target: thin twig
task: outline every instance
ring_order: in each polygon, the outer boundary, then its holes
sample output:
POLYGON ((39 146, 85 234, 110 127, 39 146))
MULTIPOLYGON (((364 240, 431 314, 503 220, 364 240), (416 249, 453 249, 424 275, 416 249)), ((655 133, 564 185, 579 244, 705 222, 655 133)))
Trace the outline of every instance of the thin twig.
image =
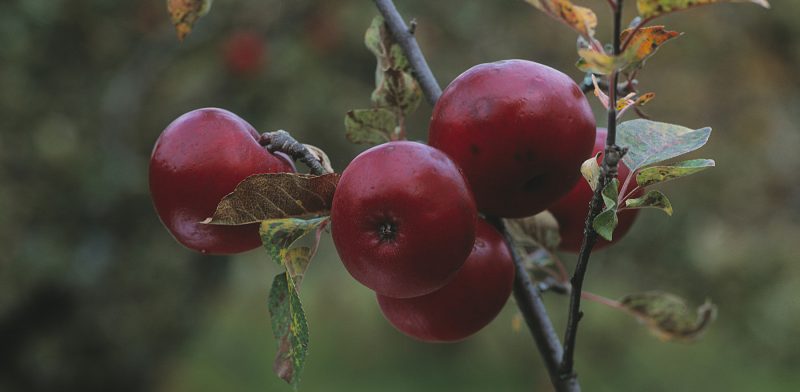
POLYGON ((435 103, 441 95, 442 91, 439 85, 429 67, 415 38, 414 33, 416 29, 416 23, 412 23, 413 29, 409 29, 406 25, 402 17, 397 10, 392 0, 374 0, 377 7, 387 24, 392 35, 403 50, 407 57, 416 78, 419 83, 426 98, 431 105, 435 103))
MULTIPOLYGON (((560 370, 560 374, 563 379, 574 379, 578 376, 574 373, 574 357, 577 335, 578 325, 584 313, 580 310, 582 287, 588 267, 589 258, 593 247, 597 240, 598 234, 593 228, 592 223, 602 208, 602 191, 606 184, 610 183, 617 175, 617 166, 625 151, 616 145, 616 133, 617 113, 615 104, 617 96, 617 88, 608 88, 609 103, 606 146, 602 168, 602 176, 591 201, 584 228, 584 236, 581 246, 576 267, 571 282, 571 292, 568 318, 564 341, 564 353, 560 370)), ((614 10, 614 22, 613 55, 618 56, 621 51, 620 35, 621 31, 621 18, 623 6, 623 0, 617 0, 614 10)), ((619 71, 614 71, 609 78, 608 86, 617 86, 619 71)))
MULTIPOLYGON (((539 292, 528 274, 522 258, 516 251, 514 246, 509 246, 512 252, 516 272, 513 291, 518 307, 523 315, 545 363, 554 388, 559 392, 580 392, 580 387, 576 379, 560 379, 558 372, 563 352, 561 344, 550 320, 539 292)), ((433 106, 441 95, 441 90, 413 36, 409 31, 399 13, 391 0, 374 0, 377 7, 383 16, 393 36, 398 42, 408 58, 415 76, 419 82, 429 103, 433 106)), ((503 234, 510 243, 509 235, 501 219, 492 219, 493 223, 503 234)))
POLYGON ((515 300, 537 345, 541 356, 544 361, 554 388, 559 392, 580 392, 580 387, 575 378, 567 379, 562 379, 559 374, 559 367, 563 351, 557 335, 548 315, 537 286, 533 283, 523 262, 515 247, 502 219, 494 218, 487 218, 497 229, 503 233, 514 261, 515 267, 515 277, 513 291, 515 300))

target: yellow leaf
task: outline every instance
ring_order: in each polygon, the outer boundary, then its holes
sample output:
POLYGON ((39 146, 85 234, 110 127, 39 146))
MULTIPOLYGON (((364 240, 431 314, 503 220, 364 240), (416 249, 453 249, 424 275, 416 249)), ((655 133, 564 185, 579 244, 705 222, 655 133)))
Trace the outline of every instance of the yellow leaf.
POLYGON ((770 6, 767 0, 637 0, 637 5, 638 11, 642 18, 649 19, 662 14, 678 11, 692 7, 717 3, 730 2, 747 2, 756 4, 768 9, 770 6))
POLYGON ((594 12, 588 8, 574 5, 568 0, 526 0, 526 2, 541 10, 555 19, 564 23, 591 41, 594 35, 595 29, 597 25, 597 18, 594 12))
POLYGON ((641 62, 650 56, 654 54, 657 49, 665 42, 681 35, 679 32, 666 30, 663 26, 651 26, 638 29, 630 39, 632 29, 627 29, 622 32, 620 38, 623 43, 629 40, 630 44, 625 49, 626 55, 635 63, 641 62))

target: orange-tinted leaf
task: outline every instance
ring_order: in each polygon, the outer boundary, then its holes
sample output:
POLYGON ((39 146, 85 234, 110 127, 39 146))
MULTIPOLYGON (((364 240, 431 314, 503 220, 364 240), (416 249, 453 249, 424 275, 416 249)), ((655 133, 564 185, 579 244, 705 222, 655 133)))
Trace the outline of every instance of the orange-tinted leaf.
POLYGON ((210 9, 213 0, 167 0, 167 9, 170 15, 172 23, 175 26, 178 38, 182 41, 191 31, 195 22, 202 16, 208 13, 210 9))
MULTIPOLYGON (((663 26, 650 26, 639 29, 630 39, 630 42, 623 55, 630 60, 631 65, 643 63, 646 59, 653 55, 660 46, 665 42, 681 35, 679 32, 666 30, 663 26)), ((630 28, 625 30, 621 34, 621 41, 625 43, 632 31, 630 28)))
MULTIPOLYGON (((626 48, 620 55, 616 56, 599 51, 594 48, 587 48, 579 49, 578 52, 580 59, 577 65, 582 71, 606 75, 618 70, 622 70, 634 66, 641 66, 647 58, 653 55, 660 45, 667 41, 680 35, 681 33, 665 30, 663 26, 652 26, 640 29, 630 38, 630 42, 626 48)), ((621 35, 621 40, 624 42, 631 33, 632 29, 626 29, 621 35)))
POLYGON ((643 94, 636 99, 635 101, 635 105, 638 106, 644 106, 648 103, 653 99, 655 98, 656 94, 653 92, 650 92, 643 94))
POLYGON ((665 13, 673 12, 696 6, 727 2, 747 2, 754 3, 769 9, 770 6, 767 0, 637 0, 637 7, 640 15, 644 18, 652 18, 665 13))
POLYGON ((526 0, 526 2, 541 10, 550 16, 564 23, 589 40, 593 40, 595 29, 597 25, 597 18, 594 12, 588 8, 574 5, 568 0, 526 0))

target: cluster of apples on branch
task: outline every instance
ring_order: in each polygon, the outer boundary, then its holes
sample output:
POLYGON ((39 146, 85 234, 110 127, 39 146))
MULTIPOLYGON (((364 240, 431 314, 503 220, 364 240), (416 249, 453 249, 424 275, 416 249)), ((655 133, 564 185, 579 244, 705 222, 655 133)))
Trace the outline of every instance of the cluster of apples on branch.
MULTIPOLYGON (((515 271, 511 254, 502 234, 489 222, 494 219, 527 217, 549 209, 559 222, 563 249, 577 252, 592 191, 581 178, 580 165, 604 148, 605 130, 596 128, 594 117, 582 90, 568 76, 550 67, 527 60, 509 60, 476 65, 455 79, 436 103, 430 123, 428 144, 395 139, 363 151, 343 170, 330 200, 331 230, 335 246, 346 269, 356 280, 376 292, 381 310, 390 323, 405 334, 424 341, 459 341, 477 332, 494 319, 511 294, 515 271)), ((221 200, 252 174, 296 172, 291 157, 264 147, 263 136, 242 118, 222 109, 204 108, 184 114, 164 129, 153 150, 150 166, 151 197, 162 222, 178 242, 193 250, 215 254, 236 254, 262 245, 257 223, 230 226, 207 224, 221 200)), ((635 218, 635 210, 621 212, 618 239, 635 218)), ((621 167, 620 176, 628 176, 627 168, 621 167)), ((265 194, 282 190, 265 188, 265 194)))

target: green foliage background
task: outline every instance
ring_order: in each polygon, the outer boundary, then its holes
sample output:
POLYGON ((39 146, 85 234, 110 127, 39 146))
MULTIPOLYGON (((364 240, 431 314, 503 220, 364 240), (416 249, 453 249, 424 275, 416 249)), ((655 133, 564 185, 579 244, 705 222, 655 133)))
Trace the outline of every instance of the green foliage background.
MULTIPOLYGON (((363 33, 375 12, 371 2, 351 0, 311 1, 246 0, 218 1, 183 44, 177 43, 162 0, 123 2, 107 0, 13 0, 0 2, 0 390, 289 391, 270 371, 275 349, 266 306, 270 281, 280 269, 259 250, 234 257, 199 256, 180 247, 161 226, 148 199, 147 168, 151 146, 163 128, 178 115, 197 107, 218 106, 234 111, 262 130, 285 129, 328 152, 339 171, 363 148, 346 142, 342 121, 346 110, 368 106, 374 79, 374 58, 362 45, 363 33), (224 39, 239 28, 263 34, 269 57, 262 71, 250 79, 231 75, 222 64, 224 39)), ((655 120, 716 129, 702 155, 716 159, 718 168, 666 186, 676 211, 672 218, 647 210, 621 245, 595 255, 587 283, 588 290, 612 297, 649 289, 668 290, 699 303, 711 296, 719 306, 719 319, 697 344, 661 343, 627 316, 588 302, 579 340, 577 367, 586 390, 796 391, 800 386, 800 262, 799 116, 800 2, 775 1, 770 13, 755 6, 723 5, 700 8, 662 18, 660 22, 687 34, 662 48, 640 77, 641 92, 654 91, 659 95, 646 109, 655 120)), ((301 385, 303 391, 424 391, 549 390, 549 384, 527 331, 513 332, 511 303, 491 326, 466 342, 450 345, 423 345, 400 335, 382 319, 371 292, 354 282, 342 268, 328 239, 306 275, 302 296, 311 328, 311 349, 301 385)), ((398 1, 401 12, 417 19, 419 40, 442 86, 473 64, 508 58, 529 58, 563 70, 577 79, 574 34, 521 1, 409 1, 398 1)), ((423 104, 411 120, 410 138, 424 140, 430 108, 423 104)), ((581 2, 596 9, 601 22, 598 36, 608 40, 610 18, 603 0, 581 2)), ((559 330, 563 327, 566 299, 549 294, 546 299, 559 330)))

